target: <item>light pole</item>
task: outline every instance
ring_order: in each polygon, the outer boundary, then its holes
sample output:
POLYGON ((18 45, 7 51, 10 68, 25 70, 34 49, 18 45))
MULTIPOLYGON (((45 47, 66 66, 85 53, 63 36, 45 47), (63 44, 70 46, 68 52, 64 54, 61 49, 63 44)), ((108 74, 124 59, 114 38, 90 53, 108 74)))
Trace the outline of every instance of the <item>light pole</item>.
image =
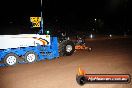
POLYGON ((41 29, 42 35, 44 30, 43 27, 43 18, 42 14, 43 16, 42 11, 42 0, 41 1, 41 29))
POLYGON ((94 31, 97 31, 97 22, 96 24, 97 19, 96 18, 94 19, 95 23, 94 31))

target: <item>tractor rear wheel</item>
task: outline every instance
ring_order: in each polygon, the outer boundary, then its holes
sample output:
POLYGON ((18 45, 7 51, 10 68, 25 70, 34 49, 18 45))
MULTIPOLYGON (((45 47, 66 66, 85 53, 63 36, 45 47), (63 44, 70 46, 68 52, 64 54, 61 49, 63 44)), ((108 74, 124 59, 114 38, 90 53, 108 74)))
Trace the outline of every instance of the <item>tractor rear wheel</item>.
POLYGON ((68 40, 64 41, 59 44, 59 50, 60 56, 70 56, 74 53, 75 49, 75 46, 73 42, 68 40))

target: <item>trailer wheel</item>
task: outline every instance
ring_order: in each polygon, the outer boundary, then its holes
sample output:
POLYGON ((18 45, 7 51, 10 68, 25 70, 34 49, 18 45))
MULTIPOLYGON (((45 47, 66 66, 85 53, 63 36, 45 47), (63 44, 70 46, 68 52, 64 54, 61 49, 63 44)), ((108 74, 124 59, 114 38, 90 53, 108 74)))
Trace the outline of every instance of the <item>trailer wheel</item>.
POLYGON ((37 60, 37 54, 36 53, 32 51, 28 51, 28 53, 27 51, 24 57, 25 62, 30 63, 38 61, 37 60))
POLYGON ((78 76, 77 75, 76 80, 79 85, 84 85, 86 82, 86 78, 83 76, 78 76))
POLYGON ((61 43, 59 49, 60 47, 59 51, 60 49, 60 55, 62 56, 66 56, 64 55, 69 56, 70 56, 74 53, 75 49, 75 46, 73 42, 68 40, 68 41, 63 42, 61 43))
POLYGON ((4 64, 7 66, 12 66, 18 63, 18 55, 17 55, 13 53, 11 53, 7 54, 4 58, 4 64))

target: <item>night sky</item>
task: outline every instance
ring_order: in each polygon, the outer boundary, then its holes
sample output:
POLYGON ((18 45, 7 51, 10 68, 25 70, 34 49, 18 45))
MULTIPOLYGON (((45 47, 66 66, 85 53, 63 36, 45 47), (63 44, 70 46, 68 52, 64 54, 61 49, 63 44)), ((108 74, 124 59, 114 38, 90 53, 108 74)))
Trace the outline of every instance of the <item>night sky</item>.
POLYGON ((125 32, 132 31, 132 24, 131 20, 132 20, 131 8, 131 4, 130 0, 43 0, 43 6, 41 10, 41 1, 42 0, 3 0, 5 1, 1 1, 0 6, 1 26, 0 24, 1 29, 1 33, 11 33, 15 32, 22 33, 27 33, 27 31, 31 31, 30 26, 30 16, 40 16, 40 11, 42 10, 43 11, 44 25, 45 29, 55 30, 60 30, 65 31, 63 30, 70 31, 90 31, 96 28, 96 32, 101 33, 111 33, 109 32, 116 33, 120 33, 125 32), (8 30, 4 31, 6 27, 8 30))

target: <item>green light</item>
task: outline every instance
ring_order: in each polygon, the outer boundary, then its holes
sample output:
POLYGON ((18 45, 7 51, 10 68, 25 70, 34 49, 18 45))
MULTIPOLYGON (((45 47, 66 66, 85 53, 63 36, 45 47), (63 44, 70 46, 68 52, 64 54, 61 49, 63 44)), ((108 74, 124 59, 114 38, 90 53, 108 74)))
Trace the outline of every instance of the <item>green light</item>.
POLYGON ((50 33, 49 29, 47 32, 46 30, 46 34, 49 34, 50 33))

